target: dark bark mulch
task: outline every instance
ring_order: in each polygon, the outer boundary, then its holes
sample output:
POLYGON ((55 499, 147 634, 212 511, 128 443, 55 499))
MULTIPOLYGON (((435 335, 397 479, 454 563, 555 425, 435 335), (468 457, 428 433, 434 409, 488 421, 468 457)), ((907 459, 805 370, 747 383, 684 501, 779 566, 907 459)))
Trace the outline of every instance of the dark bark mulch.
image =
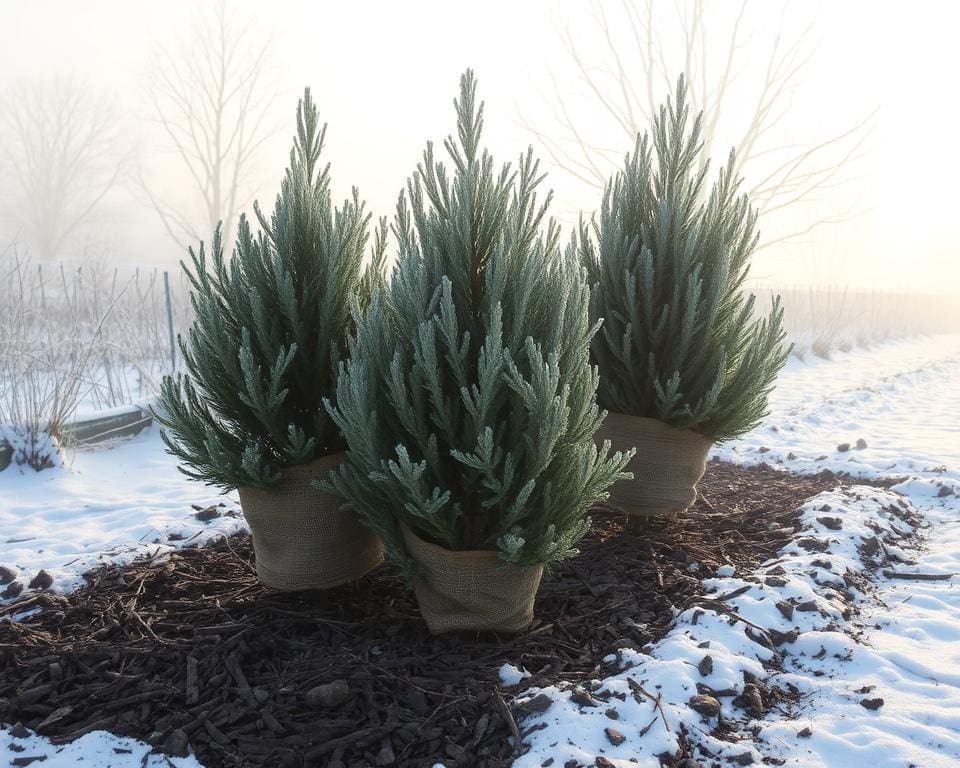
POLYGON ((40 592, 14 606, 0 607, 0 616, 34 606, 43 610, 18 622, 0 621, 0 722, 21 723, 61 743, 98 728, 143 739, 173 755, 191 748, 206 766, 423 766, 442 761, 448 766, 508 766, 524 729, 523 711, 511 707, 511 698, 528 686, 598 677, 604 655, 626 647, 640 649, 664 635, 672 621, 672 607, 684 608, 703 591, 699 580, 724 563, 746 572, 776 553, 792 535, 801 501, 840 482, 829 476, 799 477, 761 467, 748 469, 713 463, 701 484, 697 505, 676 520, 652 520, 642 533, 626 532, 624 515, 600 509, 579 556, 558 565, 541 586, 532 629, 517 637, 470 635, 430 637, 401 576, 387 564, 363 580, 357 589, 341 588, 325 594, 277 594, 256 582, 249 536, 238 536, 206 547, 180 550, 162 562, 109 565, 88 575, 88 585, 66 597, 40 592), (533 676, 513 689, 499 685, 498 669, 505 662, 527 669, 533 676))

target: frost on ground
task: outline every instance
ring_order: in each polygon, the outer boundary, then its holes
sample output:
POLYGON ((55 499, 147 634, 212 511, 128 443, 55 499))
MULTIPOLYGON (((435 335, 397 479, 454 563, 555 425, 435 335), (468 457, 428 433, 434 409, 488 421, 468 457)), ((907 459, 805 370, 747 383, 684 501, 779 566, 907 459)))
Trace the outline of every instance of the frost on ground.
MULTIPOLYGON (((777 383, 767 424, 740 439, 719 447, 714 456, 737 463, 766 463, 796 472, 842 471, 867 479, 900 478, 889 491, 863 485, 817 496, 803 507, 803 529, 781 555, 752 574, 719 573, 706 583, 707 597, 679 613, 673 631, 645 654, 627 649, 605 660, 594 682, 525 692, 516 711, 526 749, 517 766, 566 765, 659 765, 657 754, 676 751, 681 737, 696 748, 702 765, 767 763, 812 768, 845 766, 942 768, 960 763, 960 481, 960 336, 942 336, 837 355, 834 361, 791 362, 777 383)), ((82 572, 109 560, 164 554, 170 548, 239 530, 243 518, 228 515, 237 505, 180 476, 153 429, 113 450, 77 453, 71 465, 38 474, 0 473, 0 564, 16 569, 16 583, 26 586, 41 568, 52 576, 54 590, 67 591, 80 583, 82 572), (211 521, 197 520, 193 503, 218 513, 211 521)), ((101 750, 84 763, 124 768, 167 763, 143 761, 148 745, 98 732, 63 748, 33 736, 21 740, 0 727, 0 764, 17 756, 47 754, 44 766, 75 765, 73 749, 101 750)), ((524 684, 524 670, 502 667, 502 684, 524 684)), ((196 761, 170 761, 177 766, 196 766, 196 761)))
POLYGON ((178 471, 173 457, 166 454, 155 425, 133 439, 107 447, 101 445, 67 454, 67 464, 37 473, 28 467, 11 466, 0 472, 0 566, 9 570, 6 578, 0 571, 0 605, 26 592, 42 570, 52 578, 52 591, 68 592, 82 583, 82 574, 109 561, 127 562, 137 557, 161 555, 176 546, 202 543, 211 537, 234 533, 245 527, 237 502, 187 478, 178 471), (11 574, 15 577, 12 585, 6 581, 11 574))
MULTIPOLYGON (((607 674, 584 685, 531 689, 525 694, 535 713, 522 720, 530 749, 515 765, 534 768, 552 759, 551 764, 603 765, 599 757, 618 763, 658 766, 660 754, 673 755, 686 742, 707 765, 713 757, 739 766, 761 762, 766 755, 781 759, 807 747, 818 733, 799 735, 810 721, 797 721, 810 700, 819 698, 825 684, 830 687, 832 713, 839 719, 855 706, 865 712, 882 692, 851 679, 849 663, 862 665, 854 615, 869 588, 863 571, 895 565, 909 559, 898 543, 913 534, 914 509, 901 495, 866 486, 855 486, 847 491, 820 494, 804 505, 800 530, 793 542, 753 575, 719 577, 705 581, 707 596, 678 614, 674 630, 644 653, 626 649, 604 659, 607 674)), ((823 765, 859 765, 830 757, 823 765)))
POLYGON ((589 687, 558 686, 528 695, 529 716, 520 722, 530 748, 517 765, 659 765, 657 754, 675 751, 683 733, 703 765, 760 763, 821 768, 845 766, 946 768, 960 764, 960 504, 960 336, 943 336, 837 356, 835 361, 792 362, 780 378, 771 402, 771 417, 763 427, 714 451, 717 458, 742 463, 766 463, 796 472, 842 471, 864 478, 907 477, 888 491, 863 486, 818 496, 804 507, 803 529, 778 561, 765 564, 758 573, 710 580, 711 601, 680 613, 675 629, 647 655, 624 650, 589 687), (923 541, 908 541, 913 520, 923 541))

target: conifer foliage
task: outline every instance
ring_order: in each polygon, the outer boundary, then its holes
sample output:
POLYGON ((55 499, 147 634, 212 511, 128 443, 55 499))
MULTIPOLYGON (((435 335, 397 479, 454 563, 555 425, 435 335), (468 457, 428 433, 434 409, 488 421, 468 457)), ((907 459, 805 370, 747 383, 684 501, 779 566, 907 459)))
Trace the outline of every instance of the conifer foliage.
POLYGON ((279 479, 283 469, 343 450, 344 443, 321 401, 334 391, 336 373, 353 327, 351 309, 365 305, 382 274, 386 221, 377 229, 371 264, 364 270, 363 257, 369 239, 370 217, 356 192, 337 209, 331 201, 329 165, 320 165, 326 127, 319 124, 317 111, 308 88, 297 109, 297 131, 288 168, 270 220, 254 205, 260 231, 254 236, 247 218, 240 218, 232 260, 225 258, 220 228, 215 232, 209 263, 202 243, 198 253, 190 249, 192 267, 183 264, 191 282, 195 320, 186 339, 179 339, 187 374, 163 379, 158 417, 167 446, 183 463, 181 470, 190 477, 227 488, 243 486, 268 487, 279 479))
POLYGON ((788 355, 778 296, 768 316, 756 317, 754 297, 744 295, 743 286, 757 241, 756 216, 745 194, 740 194, 733 153, 706 195, 707 162, 702 161, 701 115, 691 121, 683 77, 679 78, 674 101, 668 100, 654 122, 653 137, 640 136, 623 169, 606 186, 599 218, 592 231, 584 222, 571 247, 587 270, 592 288, 591 315, 603 319, 603 326, 592 342, 592 355, 600 370, 599 405, 615 412, 658 419, 670 425, 694 430, 719 441, 751 430, 766 413, 767 396, 788 355))
POLYGON ((332 415, 348 442, 347 462, 329 482, 351 502, 397 560, 407 559, 398 527, 403 523, 422 538, 450 550, 494 549, 505 560, 522 565, 545 563, 568 555, 589 526, 586 511, 619 476, 626 458, 595 449, 593 438, 601 419, 595 400, 598 373, 589 365, 589 343, 592 335, 586 279, 576 260, 560 253, 557 228, 551 220, 541 232, 550 197, 538 204, 536 190, 542 179, 531 150, 521 157, 518 166, 495 169, 492 156, 480 147, 483 107, 476 102, 475 78, 469 70, 462 76, 456 108, 458 136, 445 141, 452 168, 435 159, 431 143, 399 202, 393 230, 399 244, 390 288, 372 299, 339 378, 332 415))

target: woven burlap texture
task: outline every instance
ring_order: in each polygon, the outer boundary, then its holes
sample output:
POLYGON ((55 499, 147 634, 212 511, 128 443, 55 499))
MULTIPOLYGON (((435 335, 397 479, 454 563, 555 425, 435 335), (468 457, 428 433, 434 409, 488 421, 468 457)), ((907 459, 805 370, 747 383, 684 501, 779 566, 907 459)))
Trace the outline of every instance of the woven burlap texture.
POLYGON ((407 527, 402 525, 403 538, 409 553, 419 566, 414 585, 419 607, 431 633, 436 634, 457 630, 480 631, 518 632, 528 628, 533 619, 534 602, 543 572, 543 566, 523 567, 503 561, 491 550, 452 551, 422 540, 407 527))
POLYGON ((655 419, 609 412, 596 436, 598 445, 609 439, 615 451, 625 451, 636 447, 636 453, 625 470, 634 474, 633 480, 620 480, 611 488, 609 505, 631 515, 646 516, 684 512, 696 499, 696 485, 705 473, 708 453, 713 443, 709 438, 690 430, 675 428, 655 419))
POLYGON ((355 514, 342 510, 340 498, 319 490, 313 484, 315 480, 321 479, 343 462, 345 456, 340 453, 322 457, 308 464, 283 469, 279 483, 267 489, 244 487, 239 489, 242 510, 253 536, 257 575, 264 584, 279 590, 327 589, 358 580, 383 561, 383 550, 378 538, 359 522, 355 514))

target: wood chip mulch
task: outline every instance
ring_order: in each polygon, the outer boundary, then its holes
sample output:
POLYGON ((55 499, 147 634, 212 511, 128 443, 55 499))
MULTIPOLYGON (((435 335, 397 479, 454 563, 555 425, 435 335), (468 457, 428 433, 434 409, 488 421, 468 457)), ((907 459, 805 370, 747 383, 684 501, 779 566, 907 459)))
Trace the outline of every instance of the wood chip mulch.
POLYGON ((16 622, 0 621, 0 722, 20 723, 62 744, 99 728, 144 740, 172 756, 192 750, 205 766, 428 766, 441 761, 449 768, 509 765, 524 731, 523 711, 511 707, 511 699, 528 686, 589 679, 600 675, 603 657, 620 648, 641 649, 668 631, 674 606, 682 609, 702 594, 701 580, 726 563, 745 573, 775 554, 793 534, 797 507, 808 497, 839 484, 832 476, 799 477, 761 467, 748 469, 713 462, 700 486, 701 496, 692 510, 674 520, 653 520, 642 533, 626 532, 624 515, 600 509, 579 556, 558 565, 545 579, 536 603, 536 621, 529 631, 515 638, 475 635, 429 636, 405 582, 389 564, 377 569, 355 589, 341 588, 325 594, 279 594, 261 586, 255 577, 250 539, 245 535, 126 566, 109 565, 89 574, 87 585, 66 597, 40 591, 0 610, 0 616, 33 607, 42 609, 16 622), (518 687, 503 688, 497 672, 505 661, 533 674, 518 687))

